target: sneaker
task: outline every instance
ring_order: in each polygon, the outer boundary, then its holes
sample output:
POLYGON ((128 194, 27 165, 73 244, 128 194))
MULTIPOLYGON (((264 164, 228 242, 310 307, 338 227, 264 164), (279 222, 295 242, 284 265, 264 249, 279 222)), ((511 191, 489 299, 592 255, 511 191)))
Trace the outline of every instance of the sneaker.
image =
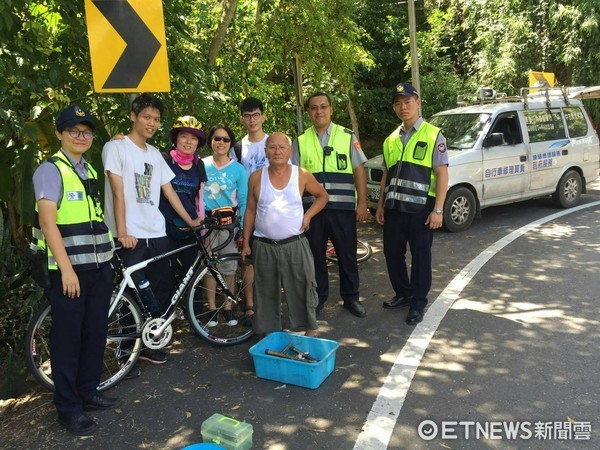
POLYGON ((217 311, 215 310, 209 310, 210 314, 212 315, 210 319, 206 324, 207 327, 209 328, 213 328, 217 326, 218 324, 218 320, 217 311))
POLYGON ((151 363, 159 365, 167 362, 167 354, 160 350, 146 349, 141 351, 139 359, 142 360, 147 361, 151 363))
POLYGON ((136 364, 134 367, 130 369, 130 370, 125 376, 123 379, 124 380, 129 380, 137 378, 141 375, 141 370, 136 364))
POLYGON ((238 321, 237 320, 233 318, 233 315, 231 310, 224 310, 223 312, 223 316, 224 320, 228 326, 232 327, 237 325, 238 321))

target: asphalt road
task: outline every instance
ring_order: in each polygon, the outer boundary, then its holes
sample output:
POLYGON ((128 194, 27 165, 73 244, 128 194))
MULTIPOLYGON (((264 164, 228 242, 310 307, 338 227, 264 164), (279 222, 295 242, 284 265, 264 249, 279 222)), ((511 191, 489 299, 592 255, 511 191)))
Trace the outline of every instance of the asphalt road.
MULTIPOLYGON (((581 198, 586 207, 558 217, 547 217, 564 211, 555 209, 548 198, 488 209, 465 233, 436 233, 434 245, 434 277, 429 309, 422 324, 412 328, 403 323, 406 310, 392 311, 381 309, 381 302, 391 297, 382 250, 380 229, 372 219, 360 225, 359 236, 374 246, 374 257, 361 266, 361 295, 369 316, 359 320, 341 308, 341 301, 332 295, 319 320, 322 337, 340 342, 334 371, 318 389, 312 390, 256 378, 248 349, 256 340, 231 348, 212 347, 191 334, 186 322, 178 322, 169 362, 163 366, 142 365, 142 377, 121 383, 107 394, 122 399, 117 409, 93 414, 101 425, 93 437, 75 438, 57 425, 50 395, 39 389, 0 406, 0 448, 30 449, 45 448, 104 448, 177 449, 201 441, 201 423, 216 412, 254 425, 253 448, 281 450, 312 449, 599 448, 600 403, 598 388, 600 310, 597 293, 600 289, 600 246, 597 234, 600 227, 600 183, 581 198), (517 438, 510 439, 506 427, 520 426, 517 438)), ((332 294, 337 292, 337 276, 332 274, 332 294)))

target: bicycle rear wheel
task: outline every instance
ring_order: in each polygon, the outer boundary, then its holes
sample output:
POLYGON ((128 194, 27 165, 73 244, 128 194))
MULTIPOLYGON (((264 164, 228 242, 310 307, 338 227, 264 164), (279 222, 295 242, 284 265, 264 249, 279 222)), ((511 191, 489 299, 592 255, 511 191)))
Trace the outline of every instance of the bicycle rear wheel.
MULTIPOLYGON (((109 318, 108 331, 104 355, 103 368, 98 391, 104 391, 119 382, 131 369, 139 357, 139 352, 143 346, 140 333, 143 322, 143 317, 137 304, 128 294, 124 293, 113 313, 109 318)), ((29 325, 25 340, 25 348, 26 364, 30 372, 39 383, 48 390, 54 390, 54 384, 52 380, 50 345, 49 335, 52 322, 50 305, 48 304, 35 313, 29 325)))
MULTIPOLYGON (((357 243, 357 262, 360 263, 367 261, 371 257, 373 252, 372 247, 368 243, 358 240, 357 243)), ((331 262, 336 263, 338 262, 334 247, 329 241, 328 243, 326 255, 326 259, 331 262)))
POLYGON ((231 316, 238 324, 231 326, 224 321, 225 308, 227 304, 226 298, 218 284, 214 291, 216 310, 210 310, 208 305, 207 294, 210 294, 207 285, 206 280, 213 277, 206 266, 202 267, 195 275, 186 300, 186 308, 188 319, 195 333, 203 339, 215 345, 222 346, 231 346, 247 341, 253 334, 252 327, 243 325, 245 311, 244 288, 245 288, 241 272, 241 255, 229 255, 219 258, 216 264, 217 271, 221 265, 228 262, 235 262, 237 266, 233 286, 228 286, 237 302, 231 302, 231 316), (210 321, 213 326, 208 326, 210 321))
POLYGON ((357 242, 357 262, 360 263, 367 261, 372 255, 373 251, 371 245, 363 241, 359 240, 357 242))
POLYGON ((54 385, 51 377, 50 354, 50 346, 49 337, 51 325, 50 305, 48 304, 36 312, 33 316, 29 324, 25 339, 25 355, 27 367, 38 383, 48 390, 54 390, 54 385))

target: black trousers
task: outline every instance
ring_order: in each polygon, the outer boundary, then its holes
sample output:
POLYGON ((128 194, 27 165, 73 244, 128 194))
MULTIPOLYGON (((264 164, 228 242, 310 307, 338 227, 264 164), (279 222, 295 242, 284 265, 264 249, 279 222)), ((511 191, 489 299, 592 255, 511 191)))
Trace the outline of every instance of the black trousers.
MULTIPOLYGON (((194 262, 198 254, 198 247, 193 247, 173 255, 171 259, 171 268, 172 266, 173 279, 180 281, 192 265, 194 262)), ((197 241, 195 237, 192 237, 184 240, 169 238, 170 244, 170 251, 190 244, 195 244, 197 241)), ((175 286, 173 285, 172 292, 175 286)))
POLYGON ((57 410, 60 414, 69 415, 81 413, 83 402, 90 399, 95 395, 101 376, 108 324, 108 311, 113 288, 110 264, 104 264, 101 268, 77 272, 80 285, 80 296, 71 300, 62 293, 62 283, 60 271, 50 271, 51 286, 45 293, 51 304, 52 325, 50 335, 52 377, 55 385, 54 402, 57 410))
MULTIPOLYGON (((134 272, 131 276, 137 286, 144 279, 148 280, 156 298, 158 299, 163 313, 170 301, 174 288, 174 275, 171 258, 166 258, 149 264, 146 268, 134 272)), ((171 250, 169 237, 165 236, 160 238, 138 239, 137 245, 132 249, 123 249, 119 250, 125 265, 130 266, 160 254, 165 253, 171 250)))
POLYGON ((411 308, 422 310, 426 307, 428 301, 427 296, 432 284, 432 254, 431 250, 433 239, 433 231, 424 223, 433 208, 433 200, 429 199, 423 211, 414 214, 402 213, 398 211, 386 209, 384 218, 383 235, 384 252, 389 278, 396 297, 412 296, 411 308), (410 278, 409 278, 406 260, 407 243, 409 245, 412 257, 410 278))
POLYGON ((345 303, 359 300, 359 279, 357 259, 357 239, 356 216, 355 211, 345 210, 332 210, 324 209, 311 220, 310 228, 306 234, 313 254, 319 302, 324 303, 329 295, 329 285, 326 255, 327 242, 329 238, 335 249, 338 260, 338 265, 340 281, 340 295, 345 303))

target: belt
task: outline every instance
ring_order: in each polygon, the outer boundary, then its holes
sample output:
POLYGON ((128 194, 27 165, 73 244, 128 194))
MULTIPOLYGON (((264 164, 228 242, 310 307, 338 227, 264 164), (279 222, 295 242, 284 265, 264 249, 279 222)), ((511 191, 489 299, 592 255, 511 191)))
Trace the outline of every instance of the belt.
POLYGON ((278 239, 280 240, 266 238, 264 237, 254 236, 254 239, 272 245, 282 245, 295 241, 302 239, 305 235, 304 233, 300 233, 302 234, 292 236, 284 239, 278 239))

